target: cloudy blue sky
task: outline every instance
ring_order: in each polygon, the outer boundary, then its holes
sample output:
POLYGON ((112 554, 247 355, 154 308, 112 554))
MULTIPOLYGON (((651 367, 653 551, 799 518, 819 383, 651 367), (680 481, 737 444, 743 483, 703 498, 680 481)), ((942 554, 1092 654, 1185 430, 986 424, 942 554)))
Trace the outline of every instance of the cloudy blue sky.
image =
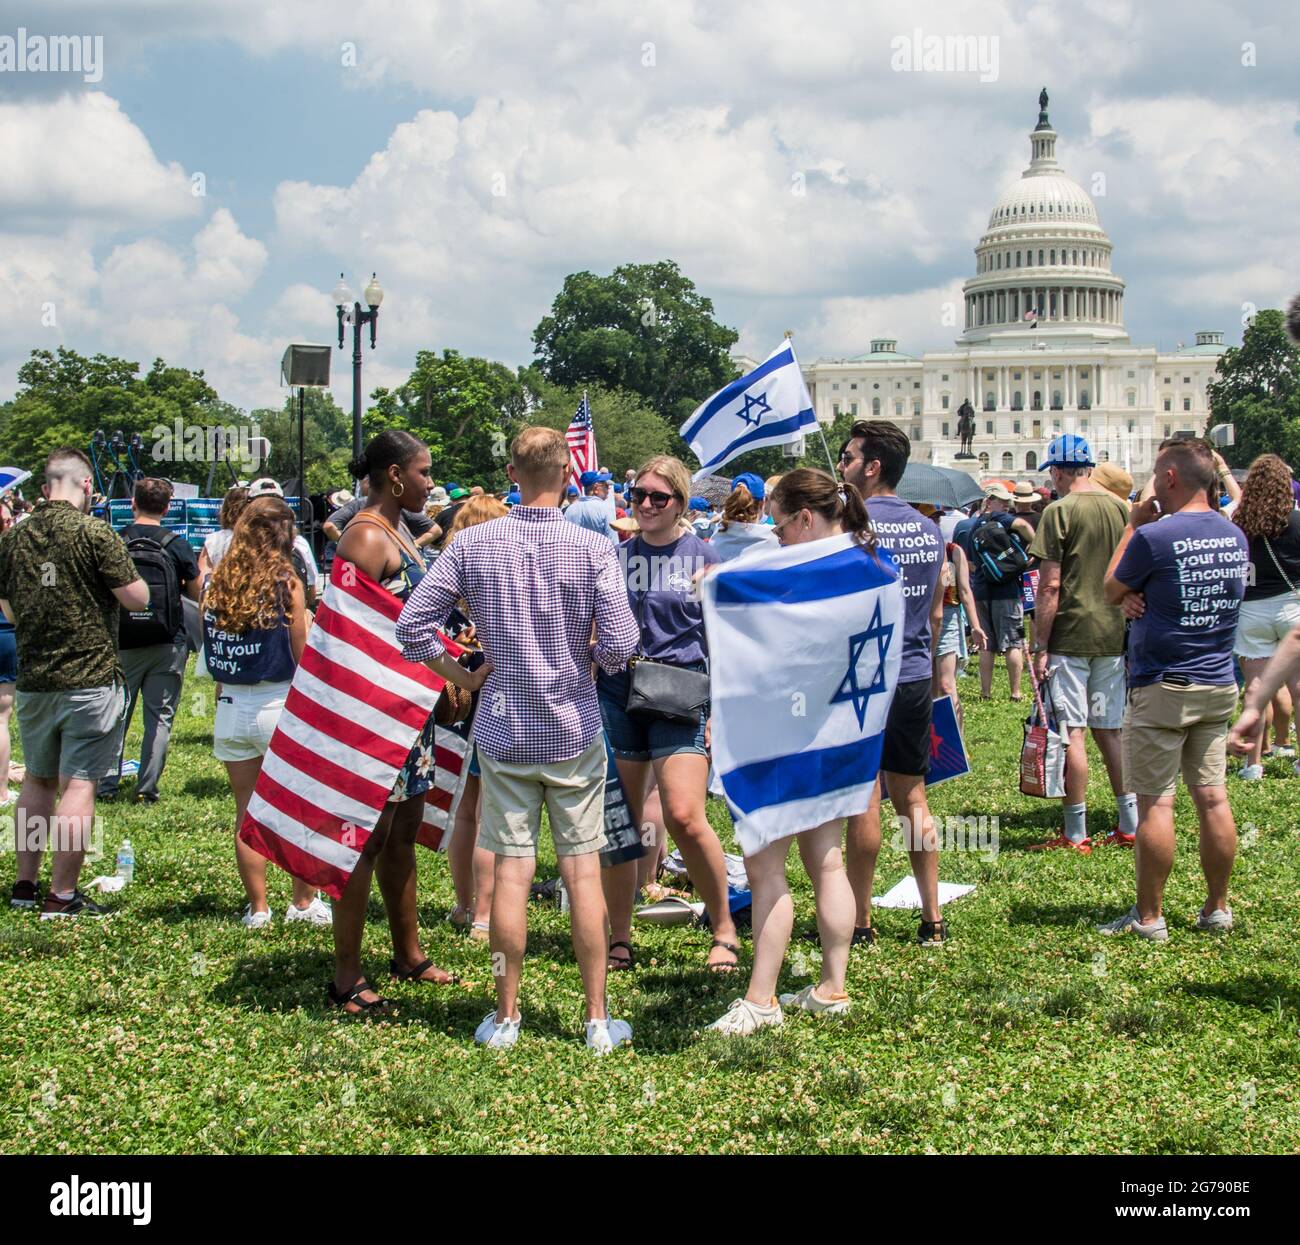
MULTIPOLYGON (((760 357, 792 328, 802 358, 863 352, 870 336, 891 335, 913 353, 951 344, 943 306, 956 300, 993 200, 1025 167, 1039 87, 1048 85, 1061 165, 1087 189, 1105 179, 1097 205, 1125 280, 1127 325, 1136 342, 1170 348, 1206 327, 1239 342, 1244 308, 1282 305, 1300 286, 1300 103, 1293 85, 1300 58, 1300 20, 1294 3, 981 0, 910 4, 769 0, 471 0, 117 0, 111 3, 0 0, 0 34, 102 36, 102 75, 0 71, 0 398, 12 395, 17 368, 33 347, 63 345, 203 368, 224 396, 245 407, 277 403, 277 360, 288 341, 333 339, 332 287, 341 269, 358 290, 374 268, 386 289, 378 351, 366 353, 367 386, 401 381, 419 349, 453 347, 518 364, 531 358, 530 334, 568 272, 673 257, 760 357), (981 37, 996 70, 897 71, 895 39, 919 34, 981 37)), ((336 395, 348 405, 349 370, 336 354, 336 395)))

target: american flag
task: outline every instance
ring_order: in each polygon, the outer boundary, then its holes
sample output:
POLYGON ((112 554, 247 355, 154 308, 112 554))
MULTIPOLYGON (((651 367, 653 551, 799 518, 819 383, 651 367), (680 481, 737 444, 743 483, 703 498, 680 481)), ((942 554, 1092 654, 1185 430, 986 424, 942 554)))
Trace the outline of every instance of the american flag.
MULTIPOLYGON (((283 869, 338 900, 383 809, 399 772, 438 699, 444 682, 424 665, 406 662, 393 633, 403 603, 350 563, 336 558, 324 601, 320 604, 241 827, 240 839, 283 869)), ((469 743, 457 732, 439 729, 431 763, 436 771, 418 840, 431 848, 445 847, 463 786, 469 743)), ((447 652, 456 657, 462 650, 448 642, 447 652)))
POLYGON ((590 407, 585 390, 576 413, 567 430, 566 437, 571 462, 570 481, 574 486, 580 486, 580 476, 582 472, 597 469, 596 445, 590 407))

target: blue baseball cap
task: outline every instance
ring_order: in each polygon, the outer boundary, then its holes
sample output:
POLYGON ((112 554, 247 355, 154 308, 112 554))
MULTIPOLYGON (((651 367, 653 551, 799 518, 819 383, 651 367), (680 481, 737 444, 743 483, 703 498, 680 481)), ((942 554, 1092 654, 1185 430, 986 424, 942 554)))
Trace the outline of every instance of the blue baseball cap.
POLYGON ((512 506, 520 504, 521 500, 521 494, 517 491, 511 491, 504 499, 507 505, 512 506))
POLYGON ((1091 450, 1085 437, 1073 433, 1065 433, 1055 438, 1049 443, 1043 463, 1044 467, 1053 466, 1068 467, 1095 466, 1091 450))
POLYGON ((577 486, 571 484, 567 487, 566 494, 569 496, 579 496, 579 490, 577 486))
POLYGON ((711 508, 706 498, 697 495, 690 498, 688 508, 693 511, 702 512, 706 512, 711 508))
POLYGON ((589 470, 582 472, 579 478, 583 488, 588 488, 600 482, 608 482, 612 478, 608 472, 601 472, 589 470))
POLYGON ((745 472, 733 477, 731 485, 733 491, 742 484, 746 486, 752 497, 757 500, 763 500, 765 495, 765 488, 763 480, 754 473, 745 472))

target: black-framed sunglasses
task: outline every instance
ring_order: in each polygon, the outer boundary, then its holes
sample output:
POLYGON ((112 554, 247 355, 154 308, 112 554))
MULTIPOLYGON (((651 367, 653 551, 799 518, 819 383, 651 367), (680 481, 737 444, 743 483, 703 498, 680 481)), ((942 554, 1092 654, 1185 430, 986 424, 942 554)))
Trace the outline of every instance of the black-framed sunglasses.
POLYGON ((675 499, 675 494, 658 491, 651 491, 635 486, 628 490, 627 496, 634 506, 638 506, 648 499, 653 508, 662 510, 675 499))

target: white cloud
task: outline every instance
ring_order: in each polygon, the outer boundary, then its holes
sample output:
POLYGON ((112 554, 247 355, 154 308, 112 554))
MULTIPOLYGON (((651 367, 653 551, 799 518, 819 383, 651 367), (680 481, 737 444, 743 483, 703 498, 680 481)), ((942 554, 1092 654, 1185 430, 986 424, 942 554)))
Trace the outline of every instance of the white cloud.
POLYGON ((0 102, 0 210, 10 224, 25 223, 47 230, 53 225, 89 220, 99 229, 147 226, 197 214, 200 205, 181 166, 159 163, 142 131, 125 114, 116 100, 95 91, 46 100, 0 102))

